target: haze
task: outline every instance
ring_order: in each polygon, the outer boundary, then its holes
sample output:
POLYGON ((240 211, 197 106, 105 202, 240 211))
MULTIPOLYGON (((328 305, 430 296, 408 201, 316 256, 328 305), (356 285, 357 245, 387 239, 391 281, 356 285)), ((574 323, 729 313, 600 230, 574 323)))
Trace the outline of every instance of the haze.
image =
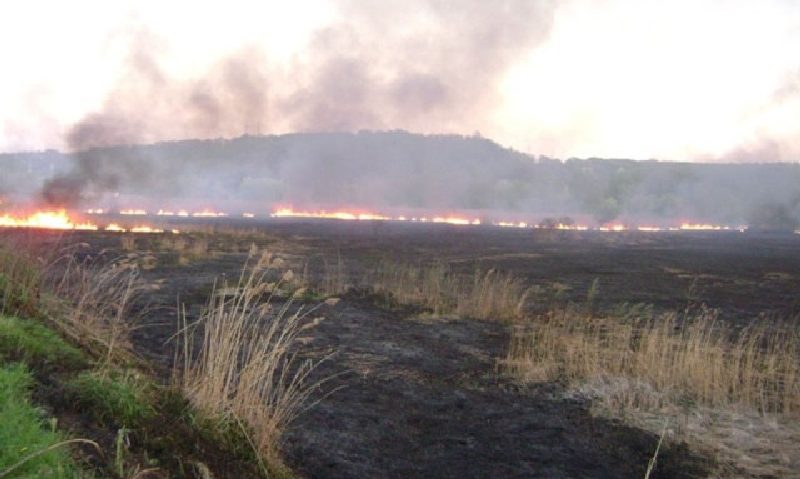
POLYGON ((516 150, 559 157, 615 157, 693 161, 796 161, 800 154, 800 43, 800 7, 795 1, 507 1, 501 2, 428 0, 378 3, 350 1, 260 2, 18 2, 5 6, 0 22, 0 58, 4 59, 0 88, 0 151, 65 149, 188 138, 210 138, 303 131, 341 131, 405 129, 419 133, 480 133, 516 150))

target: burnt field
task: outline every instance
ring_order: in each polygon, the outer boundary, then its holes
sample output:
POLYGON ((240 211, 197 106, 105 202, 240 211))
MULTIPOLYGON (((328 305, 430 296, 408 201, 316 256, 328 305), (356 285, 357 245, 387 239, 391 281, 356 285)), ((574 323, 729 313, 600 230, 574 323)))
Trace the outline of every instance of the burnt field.
MULTIPOLYGON (((507 355, 515 319, 477 319, 376 292, 374 285, 387 265, 445 269, 447 277, 477 277, 493 271, 511 275, 525 293, 517 306, 519 316, 536 317, 553 309, 589 303, 599 316, 627 304, 651 305, 655 312, 705 307, 718 311, 717 320, 740 328, 754 323, 786 322, 800 313, 800 235, 727 232, 683 232, 665 233, 526 230, 489 227, 365 222, 279 220, 260 222, 216 219, 210 222, 186 222, 180 234, 131 235, 101 232, 46 233, 10 230, 3 235, 47 235, 54 247, 67 247, 79 257, 98 257, 138 266, 145 293, 139 299, 142 316, 132 338, 134 351, 167 381, 173 366, 178 304, 185 305, 189 319, 200 314, 216 286, 235 280, 249 257, 268 251, 276 261, 275 282, 292 282, 295 287, 278 289, 272 301, 312 310, 316 325, 304 334, 298 350, 303 357, 316 358, 331 355, 313 374, 328 379, 314 396, 315 405, 300 416, 284 434, 281 450, 287 464, 301 477, 643 477, 660 440, 656 430, 596 412, 589 397, 572 393, 566 380, 521 382, 499 366, 507 355)), ((702 477, 720 470, 745 477, 764 470, 767 477, 780 477, 800 463, 796 450, 787 452, 766 439, 756 469, 726 463, 727 458, 679 437, 662 445, 652 477, 702 477), (781 467, 764 469, 771 459, 781 467)))

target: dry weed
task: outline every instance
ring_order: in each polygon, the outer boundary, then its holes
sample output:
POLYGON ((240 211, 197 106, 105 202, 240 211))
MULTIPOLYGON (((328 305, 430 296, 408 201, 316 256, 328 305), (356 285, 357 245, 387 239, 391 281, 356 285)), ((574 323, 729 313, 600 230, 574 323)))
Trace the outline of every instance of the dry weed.
POLYGON ((542 317, 515 326, 507 356, 499 365, 522 382, 549 381, 566 378, 578 396, 592 398, 595 411, 601 414, 621 418, 657 433, 667 419, 670 424, 670 438, 689 441, 717 457, 721 464, 735 464, 734 469, 723 471, 726 478, 743 470, 748 474, 774 474, 780 476, 800 465, 796 442, 800 437, 800 324, 796 321, 782 322, 761 318, 745 328, 737 328, 719 320, 716 312, 702 308, 691 313, 655 315, 650 308, 627 308, 614 315, 604 316, 593 314, 589 308, 573 306, 557 309, 542 317))
POLYGON ((371 282, 373 290, 400 304, 416 304, 430 309, 436 314, 456 314, 470 318, 511 320, 522 316, 530 290, 510 274, 491 269, 487 271, 475 270, 471 278, 466 278, 453 273, 448 266, 440 263, 419 267, 415 266, 384 262, 375 270, 374 277, 371 282))
POLYGON ((185 314, 179 335, 182 348, 177 359, 179 380, 182 390, 197 409, 212 418, 241 423, 254 448, 270 467, 281 466, 279 451, 281 432, 302 412, 314 404, 311 397, 323 381, 311 381, 310 376, 321 362, 299 358, 297 350, 301 334, 316 323, 309 318, 311 311, 295 310, 289 302, 278 308, 272 307, 268 291, 274 289, 265 281, 265 270, 273 259, 266 252, 255 264, 249 261, 235 286, 215 288, 206 310, 195 324, 187 325, 185 314))
POLYGON ((145 308, 134 314, 134 303, 141 293, 143 286, 139 280, 138 269, 134 263, 93 261, 89 260, 79 261, 70 255, 65 255, 59 263, 52 268, 54 273, 48 282, 48 288, 53 294, 45 307, 48 317, 62 333, 88 351, 108 362, 115 358, 127 358, 131 355, 130 333, 135 327, 136 319, 145 312, 145 308))

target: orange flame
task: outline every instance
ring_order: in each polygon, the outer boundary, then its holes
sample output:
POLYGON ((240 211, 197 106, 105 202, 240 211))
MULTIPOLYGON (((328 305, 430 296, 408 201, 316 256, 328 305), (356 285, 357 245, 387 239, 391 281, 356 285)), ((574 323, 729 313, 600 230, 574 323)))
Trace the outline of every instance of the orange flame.
POLYGON ((120 216, 121 215, 135 215, 140 216, 147 215, 147 211, 143 209, 124 209, 119 211, 120 216))
MULTIPOLYGON (((39 211, 26 215, 17 215, 6 213, 0 216, 0 227, 17 228, 36 228, 56 230, 67 230, 96 231, 101 229, 97 224, 89 222, 82 222, 73 220, 65 209, 53 211, 39 211)), ((128 229, 116 223, 111 223, 102 228, 104 231, 115 232, 148 233, 164 233, 163 229, 157 228, 147 225, 137 225, 128 229)), ((100 214, 96 209, 89 214, 100 214)), ((179 230, 169 230, 173 233, 179 233, 179 230)))
POLYGON ((39 228, 63 230, 98 230, 97 226, 91 223, 74 223, 67 214, 65 210, 59 210, 57 211, 44 211, 36 212, 24 217, 14 216, 7 214, 0 216, 0 227, 29 228, 39 228))

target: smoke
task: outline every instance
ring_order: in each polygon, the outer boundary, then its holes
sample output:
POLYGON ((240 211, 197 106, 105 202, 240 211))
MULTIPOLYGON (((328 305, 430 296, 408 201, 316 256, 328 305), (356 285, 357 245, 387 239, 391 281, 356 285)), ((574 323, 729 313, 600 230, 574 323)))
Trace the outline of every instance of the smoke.
POLYGON ((113 162, 101 161, 104 147, 190 138, 214 138, 284 131, 352 131, 360 129, 404 128, 413 130, 462 132, 478 130, 498 100, 498 83, 514 58, 546 37, 554 13, 552 3, 511 0, 492 2, 473 0, 461 2, 456 6, 442 0, 426 0, 411 10, 402 2, 377 4, 342 0, 339 5, 344 20, 315 32, 304 61, 295 61, 288 69, 270 68, 266 55, 257 48, 246 48, 218 61, 210 70, 194 79, 173 79, 160 64, 160 53, 165 47, 155 36, 139 29, 134 37, 124 71, 102 106, 71 127, 65 140, 75 159, 74 169, 45 183, 40 197, 51 205, 69 206, 119 187, 121 183, 144 186, 150 181, 162 181, 156 174, 163 166, 149 164, 146 158, 133 158, 133 163, 116 155, 113 162))
POLYGON ((279 103, 280 112, 289 119, 292 131, 349 131, 365 128, 377 129, 400 128, 421 131, 469 132, 480 128, 487 114, 498 105, 498 84, 514 60, 543 40, 550 30, 555 3, 512 0, 493 2, 473 0, 453 4, 442 0, 428 0, 417 4, 411 10, 405 2, 372 3, 349 1, 341 2, 341 8, 347 21, 324 29, 316 34, 309 50, 308 70, 296 77, 306 79, 299 88, 279 103))

